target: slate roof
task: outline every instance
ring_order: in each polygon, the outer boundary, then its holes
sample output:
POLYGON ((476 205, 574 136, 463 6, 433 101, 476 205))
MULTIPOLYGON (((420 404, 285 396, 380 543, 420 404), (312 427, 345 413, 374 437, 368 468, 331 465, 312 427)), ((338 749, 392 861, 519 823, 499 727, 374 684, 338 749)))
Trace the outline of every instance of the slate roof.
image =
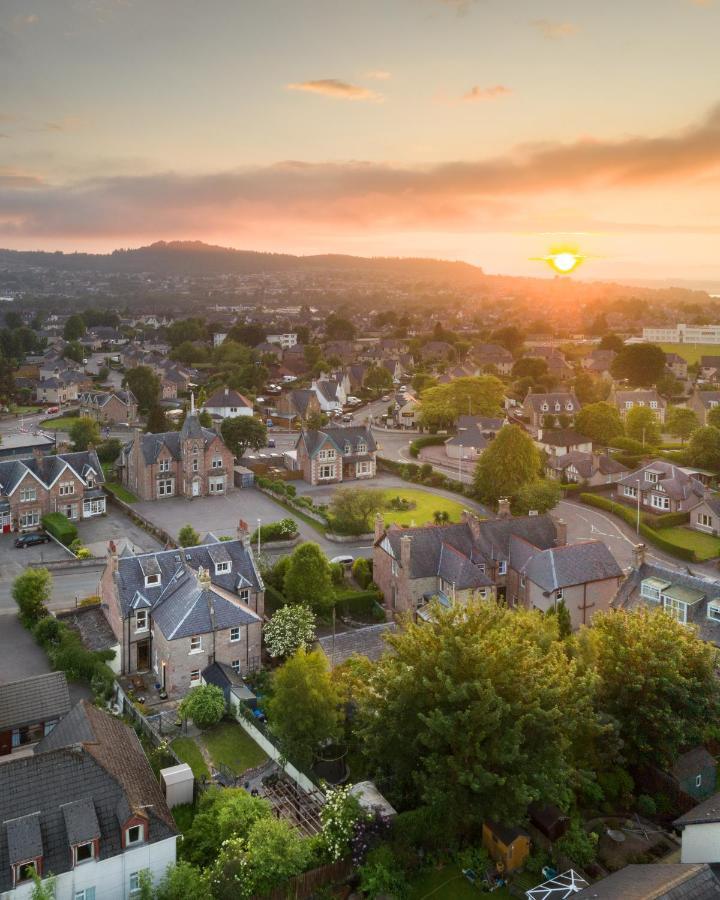
POLYGON ((616 391, 614 394, 615 403, 620 407, 624 407, 626 402, 632 401, 634 405, 644 405, 649 407, 651 402, 656 402, 659 409, 667 405, 666 401, 654 390, 643 390, 639 389, 628 391, 616 391))
POLYGON ((481 344, 473 349, 472 354, 474 357, 484 362, 512 362, 513 358, 511 353, 504 346, 493 344, 481 344))
POLYGON ((309 403, 316 396, 314 391, 307 389, 293 389, 288 394, 288 398, 292 406, 300 416, 304 417, 309 403))
POLYGON ((384 635, 394 633, 398 626, 393 622, 386 622, 336 634, 333 640, 332 635, 323 637, 318 640, 319 646, 333 665, 339 665, 351 657, 357 655, 365 657, 372 661, 377 660, 390 649, 384 639, 384 635))
POLYGON ((529 392, 525 399, 524 404, 529 404, 535 413, 540 414, 557 412, 558 413, 577 412, 582 408, 574 392, 566 392, 535 393, 529 392), (545 403, 550 408, 546 410, 542 408, 545 403), (555 410, 556 404, 560 404, 560 409, 555 410), (572 405, 572 409, 568 410, 567 405, 572 405))
POLYGON ((100 837, 101 833, 94 804, 91 798, 75 800, 65 804, 61 807, 69 843, 72 844, 85 843, 100 837))
POLYGON ((675 820, 674 825, 681 826, 703 823, 709 823, 720 822, 720 791, 709 797, 675 820))
POLYGON ((39 854, 43 857, 44 871, 59 875, 72 868, 69 830, 73 837, 97 830, 100 838, 100 860, 122 853, 118 809, 136 810, 149 818, 148 842, 153 843, 174 836, 177 830, 160 788, 135 733, 121 722, 81 700, 38 746, 34 755, 11 760, 0 765, 0 892, 12 890, 11 860, 22 861, 39 854))
POLYGON ((598 540, 587 541, 555 547, 532 553, 527 559, 523 559, 520 565, 516 565, 516 548, 519 542, 528 543, 521 538, 513 537, 511 543, 511 565, 544 591, 549 592, 575 585, 623 577, 623 571, 606 545, 598 540))
POLYGON ((314 383, 316 391, 323 395, 325 399, 331 402, 339 402, 337 394, 340 386, 339 382, 335 381, 322 380, 314 383))
POLYGON ((709 865, 705 864, 673 864, 653 863, 651 864, 632 864, 598 881, 574 895, 581 900, 708 900, 720 896, 720 884, 709 865))
POLYGON ((720 368, 720 356, 714 355, 701 355, 699 363, 701 368, 720 368))
POLYGON ((582 478, 589 479, 598 472, 602 475, 609 475, 626 473, 630 470, 625 466, 606 454, 596 454, 586 451, 573 450, 568 453, 557 456, 551 456, 547 461, 546 466, 561 473, 572 466, 582 478))
POLYGON ((116 391, 96 392, 91 391, 83 392, 79 395, 79 403, 102 408, 114 397, 127 406, 137 402, 132 392, 123 390, 116 391))
POLYGON ((641 493, 656 491, 661 484, 660 492, 665 494, 672 499, 685 500, 695 497, 702 500, 705 490, 702 482, 690 475, 681 468, 664 460, 656 459, 631 473, 621 480, 619 484, 625 486, 638 487, 637 480, 640 480, 639 488, 641 493), (658 481, 651 481, 646 477, 647 473, 658 473, 658 481))
POLYGON ((208 398, 204 404, 205 408, 244 407, 252 408, 252 403, 243 395, 231 388, 225 387, 220 387, 208 398))
POLYGON ((84 482, 91 468, 94 473, 95 483, 104 483, 103 471, 95 450, 93 450, 44 456, 40 458, 33 457, 26 459, 13 459, 0 462, 0 492, 7 495, 12 492, 30 471, 44 488, 49 488, 65 470, 68 465, 84 482))
POLYGON ((70 710, 70 699, 65 675, 61 672, 52 672, 17 681, 0 684, 0 731, 31 725, 60 718, 70 710))
POLYGON ((486 437, 477 426, 472 425, 458 430, 458 433, 444 442, 446 446, 460 446, 464 448, 471 448, 478 451, 485 450, 491 439, 486 437))
POLYGON ((458 429, 474 427, 478 428, 481 432, 496 432, 500 430, 505 423, 504 419, 500 418, 466 415, 462 415, 458 417, 457 425, 458 429))
POLYGON ((695 510, 699 505, 705 505, 714 513, 720 517, 720 495, 714 494, 703 497, 696 506, 691 509, 695 510))
POLYGON ((185 603, 188 589, 184 583, 189 569, 198 570, 201 566, 209 572, 211 583, 222 590, 232 594, 243 588, 258 591, 264 590, 264 586, 250 547, 245 547, 241 540, 222 541, 222 548, 230 558, 231 568, 229 573, 216 574, 211 552, 217 553, 217 541, 193 547, 138 555, 131 554, 119 557, 116 582, 121 609, 126 617, 136 605, 139 597, 146 608, 155 609, 162 603, 173 603, 174 590, 178 590, 177 602, 185 603), (159 585, 146 587, 143 567, 159 570, 161 581, 159 585))
POLYGON ((573 429, 543 430, 541 438, 538 438, 538 442, 550 446, 570 446, 588 443, 592 444, 592 440, 588 437, 579 433, 573 429))
POLYGON ((338 453, 344 456, 360 455, 365 456, 376 451, 376 445, 374 437, 370 429, 365 426, 353 426, 345 428, 325 428, 321 430, 309 431, 301 430, 296 447, 303 442, 309 457, 313 456, 327 440, 331 441, 338 453), (357 449, 359 444, 365 444, 366 450, 361 452, 357 449), (345 445, 350 444, 350 454, 345 454, 345 445))
MULTIPOLYGON (((705 408, 711 408, 715 405, 720 404, 720 391, 698 391, 695 396, 702 404, 705 408)), ((718 359, 718 367, 720 367, 720 356, 718 359)))
POLYGON ((679 756, 672 767, 671 774, 678 780, 683 780, 690 777, 694 777, 703 769, 716 767, 716 760, 704 746, 697 746, 679 756))
POLYGON ((191 438, 202 439, 205 449, 216 439, 223 441, 214 430, 204 428, 200 425, 197 415, 187 415, 180 432, 174 431, 163 433, 149 433, 140 435, 127 443, 123 449, 123 454, 128 457, 134 440, 140 440, 142 452, 147 465, 155 464, 164 446, 176 461, 182 460, 182 450, 183 442, 191 438))

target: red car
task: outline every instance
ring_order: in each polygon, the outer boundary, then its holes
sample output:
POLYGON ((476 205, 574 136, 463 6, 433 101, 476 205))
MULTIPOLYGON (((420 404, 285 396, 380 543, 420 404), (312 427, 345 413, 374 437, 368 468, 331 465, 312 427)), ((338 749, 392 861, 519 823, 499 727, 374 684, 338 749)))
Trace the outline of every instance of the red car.
POLYGON ((59 407, 55 406, 51 407, 50 407, 46 410, 47 414, 54 414, 59 412, 60 411, 59 407))

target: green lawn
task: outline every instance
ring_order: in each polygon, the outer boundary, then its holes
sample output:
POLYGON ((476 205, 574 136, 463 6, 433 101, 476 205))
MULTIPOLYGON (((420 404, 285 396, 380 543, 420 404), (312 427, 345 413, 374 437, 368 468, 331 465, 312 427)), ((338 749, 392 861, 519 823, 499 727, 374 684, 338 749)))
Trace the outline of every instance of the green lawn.
POLYGON ((130 504, 138 502, 138 498, 123 486, 114 482, 105 482, 104 487, 116 496, 120 500, 130 504))
POLYGON ((435 511, 444 511, 448 513, 451 522, 459 522, 463 510, 465 506, 461 503, 426 490, 411 488, 398 487, 385 490, 384 495, 386 504, 385 517, 386 526, 393 523, 400 525, 409 525, 414 524, 420 526, 432 522, 435 511), (415 503, 415 507, 409 510, 399 511, 388 508, 387 504, 393 499, 399 497, 415 503))
POLYGON ((51 420, 45 420, 40 423, 40 427, 44 430, 55 430, 68 431, 77 422, 78 418, 77 416, 71 417, 62 416, 51 420))
POLYGON ((11 407, 11 412, 17 415, 24 415, 36 413, 41 411, 41 408, 36 406, 21 405, 11 407))
POLYGON ((195 815, 195 808, 191 803, 175 805, 171 812, 177 826, 181 833, 186 833, 192 825, 195 815))
POLYGON ((179 737, 172 741, 171 747, 181 761, 187 763, 191 767, 194 777, 200 781, 204 777, 209 778, 210 773, 206 763, 198 746, 193 738, 185 737, 179 737))
POLYGON ((481 891, 478 886, 474 886, 463 876, 459 866, 454 865, 438 870, 433 870, 422 873, 418 878, 411 883, 410 890, 407 896, 408 900, 427 900, 431 897, 435 900, 490 900, 506 900, 512 896, 506 888, 500 888, 492 892, 481 891))
POLYGON ((681 547, 693 549, 699 562, 720 556, 720 538, 698 532, 682 526, 663 529, 657 531, 661 536, 681 547))
POLYGON ((684 344, 662 343, 660 346, 664 352, 673 352, 684 358, 690 364, 696 363, 702 355, 720 355, 720 345, 714 344, 684 344))
POLYGON ((236 775, 242 774, 245 770, 261 765, 267 758, 266 754, 237 723, 223 722, 204 733, 201 738, 213 761, 216 766, 225 765, 236 775))

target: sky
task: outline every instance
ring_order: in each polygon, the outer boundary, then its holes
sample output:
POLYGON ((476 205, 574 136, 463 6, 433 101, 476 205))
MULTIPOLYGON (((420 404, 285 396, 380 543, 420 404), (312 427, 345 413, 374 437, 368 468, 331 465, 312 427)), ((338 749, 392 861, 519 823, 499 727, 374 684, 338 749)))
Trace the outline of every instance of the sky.
POLYGON ((497 274, 552 275, 542 258, 558 249, 575 249, 586 258, 577 275, 594 279, 651 278, 717 280, 720 275, 720 86, 718 75, 719 0, 219 0, 3 0, 0 4, 0 247, 105 251, 176 238, 278 252, 427 256, 467 260, 497 274))

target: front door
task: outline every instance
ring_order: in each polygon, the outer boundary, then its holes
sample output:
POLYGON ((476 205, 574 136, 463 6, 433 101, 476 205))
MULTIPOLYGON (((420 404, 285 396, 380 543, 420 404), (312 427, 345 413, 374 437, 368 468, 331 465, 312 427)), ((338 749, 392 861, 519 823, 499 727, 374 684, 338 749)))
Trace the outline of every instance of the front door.
POLYGON ((144 671, 150 668, 150 641, 146 639, 137 644, 137 660, 136 669, 139 671, 144 671))
POLYGON ((200 492, 200 482, 195 478, 192 482, 192 496, 199 496, 200 492))

